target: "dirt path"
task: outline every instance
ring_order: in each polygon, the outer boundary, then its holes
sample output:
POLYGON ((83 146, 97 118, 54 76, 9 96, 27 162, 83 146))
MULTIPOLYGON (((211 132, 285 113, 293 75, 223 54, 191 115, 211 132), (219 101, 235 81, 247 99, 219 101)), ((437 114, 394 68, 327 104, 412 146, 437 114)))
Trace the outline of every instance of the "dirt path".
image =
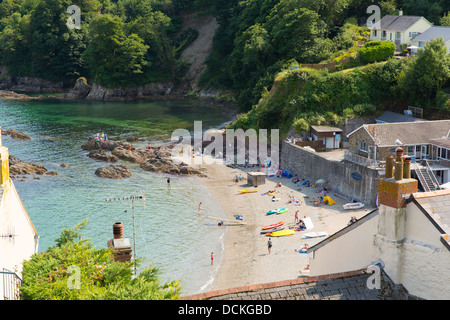
POLYGON ((186 75, 186 84, 188 88, 195 89, 198 81, 201 75, 206 68, 206 60, 212 49, 213 45, 213 38, 218 26, 216 19, 211 15, 196 16, 196 13, 182 13, 180 16, 183 22, 183 30, 190 28, 194 29, 198 31, 198 38, 182 52, 182 60, 190 64, 189 70, 186 75))

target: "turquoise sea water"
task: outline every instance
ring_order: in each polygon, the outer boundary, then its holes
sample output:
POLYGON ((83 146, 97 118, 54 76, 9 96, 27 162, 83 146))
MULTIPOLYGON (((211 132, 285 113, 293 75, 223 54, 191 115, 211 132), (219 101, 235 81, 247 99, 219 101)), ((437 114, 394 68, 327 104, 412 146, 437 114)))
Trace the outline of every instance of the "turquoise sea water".
POLYGON ((229 107, 221 107, 194 100, 137 102, 121 103, 61 103, 46 101, 21 102, 0 100, 0 126, 5 130, 14 128, 29 135, 32 141, 16 141, 7 136, 3 136, 3 145, 9 148, 10 154, 22 160, 42 164, 49 170, 58 171, 58 176, 42 175, 38 180, 29 175, 24 183, 15 179, 15 185, 31 219, 40 236, 39 251, 45 251, 48 246, 52 246, 63 228, 72 228, 84 219, 88 220, 87 227, 82 232, 84 238, 89 238, 96 247, 105 247, 108 240, 112 238, 112 223, 119 221, 124 224, 124 237, 130 238, 132 246, 135 239, 137 257, 144 260, 142 267, 152 264, 160 269, 162 281, 181 280, 182 294, 186 295, 208 290, 220 263, 225 228, 218 228, 216 222, 207 219, 206 215, 226 217, 214 199, 205 187, 196 183, 195 178, 171 177, 171 189, 167 189, 167 175, 148 172, 131 163, 121 162, 129 166, 133 176, 125 179, 115 180, 99 178, 94 173, 96 169, 109 164, 91 159, 86 156, 88 151, 81 149, 81 145, 91 136, 102 130, 111 138, 124 138, 132 135, 146 140, 135 146, 157 145, 169 141, 172 132, 179 128, 193 129, 194 121, 203 121, 203 130, 218 126, 232 119, 235 111, 229 107), (134 201, 135 235, 133 239, 132 203, 123 199, 134 194, 145 195, 145 200, 134 201), (210 264, 211 251, 217 252, 217 263, 210 264), (202 202, 203 212, 197 212, 198 202, 202 202), (67 168, 60 167, 61 162, 67 164, 67 168), (120 200, 108 201, 115 198, 120 200))

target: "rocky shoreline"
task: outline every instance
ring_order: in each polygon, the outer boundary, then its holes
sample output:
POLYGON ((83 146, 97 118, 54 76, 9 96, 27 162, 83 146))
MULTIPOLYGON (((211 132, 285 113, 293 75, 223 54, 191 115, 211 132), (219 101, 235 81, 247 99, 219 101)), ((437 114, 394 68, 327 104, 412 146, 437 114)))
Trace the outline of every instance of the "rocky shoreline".
POLYGON ((195 98, 221 104, 235 104, 233 93, 230 91, 212 88, 197 88, 193 89, 188 87, 178 86, 171 82, 152 82, 136 87, 124 88, 126 87, 109 88, 95 83, 89 84, 87 80, 82 77, 77 80, 71 89, 66 88, 60 83, 52 83, 40 79, 24 77, 19 80, 12 76, 15 80, 11 79, 7 81, 4 78, 0 80, 0 99, 15 100, 48 100, 71 101, 78 100, 110 102, 119 101, 153 100, 162 99, 176 99, 195 98), (17 92, 53 93, 52 94, 33 96, 23 93, 17 92))

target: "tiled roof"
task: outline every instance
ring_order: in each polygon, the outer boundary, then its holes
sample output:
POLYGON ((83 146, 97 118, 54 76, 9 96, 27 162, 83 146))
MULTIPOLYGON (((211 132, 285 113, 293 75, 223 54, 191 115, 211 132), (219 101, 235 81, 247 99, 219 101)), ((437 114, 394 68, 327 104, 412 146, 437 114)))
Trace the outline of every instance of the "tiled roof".
POLYGON ((446 139, 431 139, 430 141, 431 143, 445 148, 450 149, 450 139, 444 138, 446 139))
POLYGON ((417 16, 410 16, 404 15, 400 16, 396 15, 386 15, 379 21, 372 26, 370 29, 399 31, 400 32, 405 31, 415 23, 424 17, 417 16))
POLYGON ((407 299, 418 299, 415 297, 409 296, 404 287, 395 285, 383 271, 381 273, 381 289, 370 289, 366 286, 370 275, 363 270, 357 270, 337 274, 298 278, 296 279, 270 283, 250 285, 222 290, 208 292, 180 298, 183 300, 384 300, 407 299))
POLYGON ((430 139, 437 139, 446 137, 450 130, 450 120, 438 120, 436 121, 423 121, 399 123, 394 123, 372 124, 363 125, 375 139, 378 146, 396 146, 395 141, 398 139, 405 145, 425 144, 430 143, 430 139))

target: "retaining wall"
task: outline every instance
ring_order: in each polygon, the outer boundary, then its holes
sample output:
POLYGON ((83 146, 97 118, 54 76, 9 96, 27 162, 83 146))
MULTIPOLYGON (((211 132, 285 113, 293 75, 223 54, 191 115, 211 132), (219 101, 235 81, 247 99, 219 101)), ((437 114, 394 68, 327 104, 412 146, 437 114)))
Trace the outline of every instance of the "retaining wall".
POLYGON ((281 169, 285 170, 294 175, 296 175, 300 178, 304 178, 314 182, 320 179, 325 179, 333 189, 333 193, 337 189, 340 194, 346 195, 349 199, 354 198, 365 203, 368 206, 375 206, 377 195, 379 174, 377 170, 369 168, 344 160, 330 160, 322 156, 318 153, 311 152, 299 146, 294 145, 284 140, 281 147, 281 169), (352 173, 358 173, 361 177, 361 181, 357 181, 352 177, 352 173))

